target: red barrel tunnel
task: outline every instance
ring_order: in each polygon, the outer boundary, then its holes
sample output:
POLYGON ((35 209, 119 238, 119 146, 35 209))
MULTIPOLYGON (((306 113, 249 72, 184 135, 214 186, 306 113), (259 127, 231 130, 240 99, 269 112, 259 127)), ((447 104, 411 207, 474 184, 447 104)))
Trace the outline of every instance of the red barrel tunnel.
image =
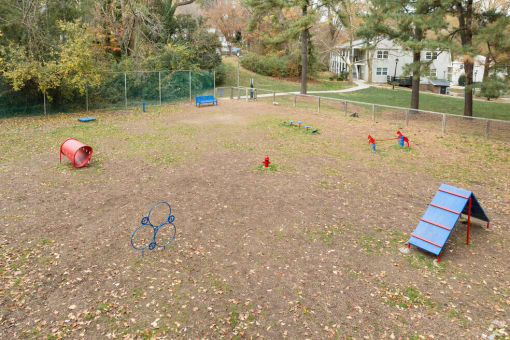
POLYGON ((79 168, 84 166, 88 164, 91 158, 93 151, 91 147, 86 145, 74 138, 68 138, 61 144, 60 149, 60 163, 62 154, 63 154, 69 158, 73 165, 73 167, 79 168))

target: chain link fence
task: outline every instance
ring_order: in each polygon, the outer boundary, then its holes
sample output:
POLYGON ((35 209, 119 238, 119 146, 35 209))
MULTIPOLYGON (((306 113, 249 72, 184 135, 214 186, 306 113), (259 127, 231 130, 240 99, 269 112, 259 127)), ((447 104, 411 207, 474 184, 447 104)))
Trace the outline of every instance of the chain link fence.
POLYGON ((213 95, 215 86, 215 72, 207 70, 195 71, 184 70, 186 71, 144 71, 122 72, 105 72, 105 80, 101 86, 95 87, 88 86, 84 94, 74 91, 49 98, 39 91, 26 89, 19 91, 13 91, 0 77, 0 117, 57 113, 84 112, 105 109, 119 109, 131 107, 141 107, 142 103, 155 106, 173 102, 191 100, 198 95, 213 95))
POLYGON ((270 103, 303 108, 325 113, 330 113, 346 117, 352 116, 374 121, 374 122, 385 121, 393 122, 409 126, 417 126, 436 131, 442 135, 450 134, 469 135, 477 136, 487 139, 492 139, 510 142, 510 121, 466 116, 423 110, 413 110, 408 108, 353 101, 335 98, 293 93, 280 93, 270 90, 242 87, 231 87, 227 88, 220 88, 224 98, 246 100, 257 99, 270 103))

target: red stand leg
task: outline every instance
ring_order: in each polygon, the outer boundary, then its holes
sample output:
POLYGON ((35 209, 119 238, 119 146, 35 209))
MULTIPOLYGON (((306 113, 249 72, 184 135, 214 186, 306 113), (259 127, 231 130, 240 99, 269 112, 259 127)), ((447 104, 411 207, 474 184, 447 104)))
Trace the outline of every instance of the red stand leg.
POLYGON ((440 260, 440 258, 441 254, 439 254, 437 258, 437 262, 441 261, 440 260))
POLYGON ((408 248, 410 248, 410 244, 408 242, 408 248))
POLYGON ((472 200, 470 196, 469 201, 468 215, 467 232, 467 245, 469 245, 469 240, 470 224, 471 207, 471 200, 472 200))
POLYGON ((489 229, 489 226, 490 222, 488 222, 487 225, 487 229, 489 229))

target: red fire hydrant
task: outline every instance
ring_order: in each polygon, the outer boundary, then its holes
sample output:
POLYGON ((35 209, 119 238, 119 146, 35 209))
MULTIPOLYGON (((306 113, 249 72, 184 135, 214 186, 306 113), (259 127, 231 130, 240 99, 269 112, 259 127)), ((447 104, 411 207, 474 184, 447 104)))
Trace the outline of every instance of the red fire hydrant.
POLYGON ((268 164, 271 164, 270 160, 269 162, 269 158, 270 157, 266 156, 264 162, 262 162, 266 168, 270 165, 268 164))

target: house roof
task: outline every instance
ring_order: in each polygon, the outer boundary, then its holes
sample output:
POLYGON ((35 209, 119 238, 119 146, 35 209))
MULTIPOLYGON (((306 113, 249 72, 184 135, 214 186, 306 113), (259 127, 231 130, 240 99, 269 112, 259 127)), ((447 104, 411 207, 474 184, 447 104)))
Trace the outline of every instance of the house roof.
POLYGON ((434 79, 430 80, 431 84, 437 86, 450 86, 450 82, 448 80, 444 79, 434 79))
MULTIPOLYGON (((364 42, 364 40, 362 39, 357 40, 353 41, 352 45, 353 47, 356 46, 362 45, 364 42)), ((341 45, 336 46, 336 48, 347 48, 351 45, 349 44, 351 43, 347 42, 341 45)))

